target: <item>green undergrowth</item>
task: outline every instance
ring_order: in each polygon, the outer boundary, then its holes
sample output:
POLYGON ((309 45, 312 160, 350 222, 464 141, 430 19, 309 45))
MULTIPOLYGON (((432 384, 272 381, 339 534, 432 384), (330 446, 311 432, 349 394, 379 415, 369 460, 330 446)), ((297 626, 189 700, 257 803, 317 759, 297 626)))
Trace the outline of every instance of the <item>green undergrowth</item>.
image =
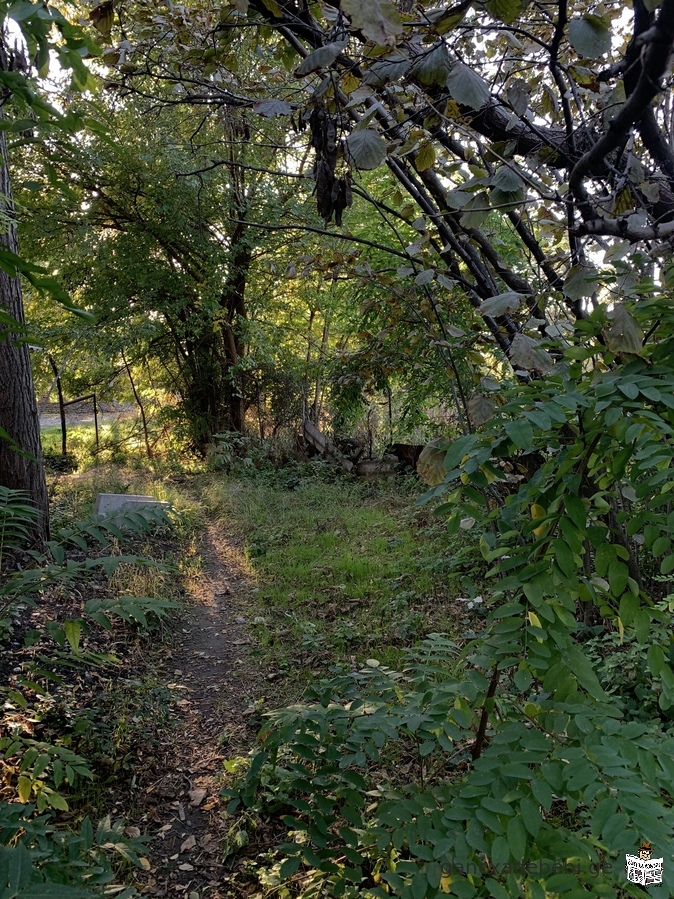
POLYGON ((80 475, 60 474, 51 480, 51 540, 45 552, 26 551, 33 511, 16 490, 0 493, 0 559, 6 574, 0 582, 2 663, 0 686, 3 708, 0 748, 3 782, 0 792, 0 869, 9 871, 8 887, 26 887, 25 895, 84 897, 100 895, 136 896, 134 871, 148 870, 147 840, 126 829, 136 812, 134 798, 158 776, 155 767, 171 737, 174 697, 156 670, 162 645, 170 645, 175 625, 171 621, 184 603, 184 583, 199 565, 195 547, 201 523, 199 508, 177 487, 155 472, 104 466, 80 475), (173 510, 123 510, 109 519, 92 516, 95 498, 98 492, 145 493, 170 501, 173 510))
POLYGON ((371 483, 331 476, 324 465, 324 471, 280 473, 278 477, 216 478, 204 491, 205 504, 216 514, 226 516, 242 534, 250 567, 258 589, 253 629, 263 664, 296 687, 339 666, 352 667, 374 657, 383 664, 396 665, 403 650, 432 632, 453 632, 473 628, 477 622, 466 619, 465 605, 451 603, 456 596, 470 597, 476 590, 480 572, 474 549, 465 533, 448 539, 444 527, 427 511, 420 511, 415 504, 420 482, 409 477, 371 483))

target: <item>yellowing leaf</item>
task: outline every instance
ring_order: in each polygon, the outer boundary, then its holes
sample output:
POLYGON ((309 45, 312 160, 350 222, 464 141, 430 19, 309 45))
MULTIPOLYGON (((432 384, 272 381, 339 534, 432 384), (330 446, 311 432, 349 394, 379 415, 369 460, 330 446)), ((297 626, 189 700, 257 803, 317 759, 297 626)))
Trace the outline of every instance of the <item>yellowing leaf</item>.
POLYGON ((111 32, 114 21, 114 13, 112 0, 108 0, 98 5, 89 13, 89 17, 94 27, 105 37, 109 37, 111 32))
MULTIPOLYGON (((530 511, 532 520, 535 520, 546 517, 547 512, 545 508, 538 504, 532 504, 530 511)), ((546 525, 542 525, 533 530, 536 537, 542 536, 546 529, 546 525)))
POLYGON ((340 87, 345 94, 350 94, 359 87, 360 83, 359 79, 355 76, 349 73, 348 73, 340 80, 340 87))
POLYGON ((282 18, 283 12, 277 0, 262 0, 264 6, 277 18, 282 18))
POLYGON ((420 148, 416 156, 416 167, 418 171, 424 171, 435 164, 436 158, 434 147, 430 142, 425 142, 420 148))
POLYGON ((613 206, 613 213, 616 215, 621 215, 635 208, 631 190, 626 186, 616 197, 613 206))
POLYGON ((436 444, 438 442, 434 441, 423 449, 419 457, 417 464, 417 470, 420 476, 425 483, 432 487, 437 486, 443 482, 446 472, 444 465, 444 461, 446 454, 446 449, 440 449, 436 444))
POLYGON ((528 611, 528 618, 531 625, 542 629, 541 621, 537 615, 532 611, 528 611))
POLYGON ((30 799, 32 788, 32 780, 26 776, 20 776, 18 780, 18 793, 19 799, 22 803, 26 803, 30 799))
POLYGON ((447 102, 445 109, 445 117, 454 120, 459 120, 462 116, 460 108, 458 104, 455 100, 451 99, 447 102))
POLYGON ((441 878, 440 885, 440 889, 441 893, 447 894, 451 893, 451 884, 453 879, 451 875, 447 874, 443 874, 441 878))

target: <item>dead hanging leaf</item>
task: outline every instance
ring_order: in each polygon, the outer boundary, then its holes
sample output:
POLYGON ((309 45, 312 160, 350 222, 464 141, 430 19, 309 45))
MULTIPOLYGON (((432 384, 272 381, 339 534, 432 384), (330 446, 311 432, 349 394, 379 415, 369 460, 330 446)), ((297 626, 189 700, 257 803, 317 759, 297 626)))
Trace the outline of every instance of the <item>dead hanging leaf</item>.
POLYGON ((467 406, 470 419, 474 426, 478 427, 484 424, 493 418, 496 406, 493 400, 479 393, 475 393, 468 402, 467 406))
POLYGON ((603 333, 607 348, 616 355, 627 355, 636 356, 640 355, 643 347, 643 333, 632 315, 623 304, 618 304, 607 315, 610 321, 610 326, 604 329, 603 333))
POLYGON ((554 362, 549 353, 538 346, 538 342, 518 332, 513 339, 510 350, 510 360, 515 367, 530 371, 536 371, 544 375, 552 369, 554 362))
POLYGON ((417 464, 417 471, 422 480, 428 485, 432 487, 437 486, 443 482, 446 474, 444 463, 446 454, 445 439, 433 441, 421 451, 417 464))
POLYGON ((381 46, 394 46, 397 38, 402 32, 402 22, 399 12, 391 0, 342 0, 340 8, 343 13, 350 18, 352 30, 360 31, 364 37, 381 46))
POLYGON ((89 17, 93 25, 103 37, 109 37, 111 32, 114 21, 114 13, 113 0, 107 0, 90 10, 89 17))

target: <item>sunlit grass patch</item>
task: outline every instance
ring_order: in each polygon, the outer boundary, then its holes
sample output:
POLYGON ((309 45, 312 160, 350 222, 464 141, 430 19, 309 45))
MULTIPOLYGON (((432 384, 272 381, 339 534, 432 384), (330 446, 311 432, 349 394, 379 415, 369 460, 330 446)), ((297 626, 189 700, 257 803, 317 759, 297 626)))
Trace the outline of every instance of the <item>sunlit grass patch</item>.
POLYGON ((302 683, 337 665, 359 665, 372 656, 391 666, 400 660, 402 650, 432 631, 453 631, 454 624, 448 602, 454 585, 437 573, 435 562, 449 540, 441 525, 429 525, 414 503, 419 487, 416 481, 370 484, 341 478, 333 482, 306 477, 293 490, 250 480, 215 479, 203 494, 213 512, 235 522, 244 539, 247 556, 259 586, 257 614, 253 615, 257 649, 264 664, 302 683))

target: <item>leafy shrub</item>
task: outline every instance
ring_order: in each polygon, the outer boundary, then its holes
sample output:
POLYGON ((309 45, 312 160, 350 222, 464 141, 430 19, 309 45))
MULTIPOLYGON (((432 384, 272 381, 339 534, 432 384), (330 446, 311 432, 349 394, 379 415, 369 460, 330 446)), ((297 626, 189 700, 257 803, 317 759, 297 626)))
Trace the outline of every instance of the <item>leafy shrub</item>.
MULTIPOLYGON (((62 791, 94 776, 88 761, 65 745, 70 739, 63 733, 52 742, 35 739, 19 725, 8 722, 0 745, 6 783, 15 783, 19 803, 0 802, 0 894, 10 896, 74 899, 104 894, 130 898, 137 891, 114 884, 119 866, 113 855, 143 868, 138 852, 145 848, 142 840, 125 837, 123 821, 102 820, 95 833, 88 818, 82 823, 79 834, 53 825, 49 815, 70 809, 62 791)), ((160 506, 124 511, 112 516, 90 516, 58 529, 45 553, 25 550, 36 512, 21 493, 0 487, 0 564, 8 553, 20 553, 33 564, 9 571, 0 584, 0 600, 5 617, 0 623, 6 632, 12 628, 10 613, 35 603, 35 595, 53 584, 71 585, 99 566, 110 576, 125 562, 143 564, 143 560, 123 555, 95 556, 92 547, 105 547, 111 540, 122 541, 132 534, 146 533, 171 521, 160 506)), ((81 636, 92 622, 110 628, 112 615, 147 629, 151 615, 158 620, 177 604, 161 598, 124 596, 107 599, 97 598, 84 604, 83 617, 45 623, 43 630, 28 631, 25 641, 29 646, 48 634, 57 644, 39 655, 41 669, 33 672, 34 681, 20 675, 15 686, 0 686, 9 710, 29 707, 21 688, 42 694, 39 677, 60 680, 50 669, 62 663, 69 666, 114 661, 111 656, 82 649, 81 636)))
MULTIPOLYGON (((557 701, 517 671, 504 674, 498 697, 484 702, 492 683, 446 637, 434 634, 410 653, 405 671, 391 671, 372 662, 365 671, 323 681, 311 690, 306 703, 271 714, 262 735, 262 750, 253 759, 241 789, 228 791, 232 813, 240 802, 263 811, 281 813, 291 839, 280 848, 286 857, 275 875, 295 896, 372 896, 431 897, 445 891, 463 897, 559 896, 616 895, 611 883, 625 873, 615 853, 632 850, 643 832, 669 857, 674 813, 668 800, 674 790, 673 739, 640 722, 624 723, 621 709, 606 699, 599 705, 576 690, 557 701), (476 753, 484 708, 495 711, 488 739, 476 753), (531 874, 521 868, 523 862, 532 864, 531 874)), ((626 885, 625 895, 642 895, 626 885)))
MULTIPOLYGON (((281 849, 286 859, 273 875, 297 896, 397 896, 420 899, 447 892, 464 897, 561 897, 643 895, 624 879, 624 855, 648 838, 657 856, 673 857, 674 743, 669 724, 674 695, 670 605, 664 600, 674 568, 674 373, 674 307, 650 282, 633 314, 617 303, 608 316, 602 306, 577 324, 576 339, 555 348, 556 359, 535 344, 534 367, 550 374, 517 385, 497 400, 477 396, 484 428, 441 446, 427 470, 435 486, 425 495, 456 535, 467 520, 474 520, 491 582, 483 628, 459 655, 437 638, 424 644, 405 671, 376 670, 323 683, 304 704, 273 715, 240 793, 231 800, 282 812, 291 838, 281 849), (511 459, 534 462, 529 480, 500 488, 511 459), (639 664, 636 682, 627 686, 630 667, 624 664, 618 685, 610 647, 639 664)), ((665 863, 663 895, 674 896, 674 872, 665 863)))

